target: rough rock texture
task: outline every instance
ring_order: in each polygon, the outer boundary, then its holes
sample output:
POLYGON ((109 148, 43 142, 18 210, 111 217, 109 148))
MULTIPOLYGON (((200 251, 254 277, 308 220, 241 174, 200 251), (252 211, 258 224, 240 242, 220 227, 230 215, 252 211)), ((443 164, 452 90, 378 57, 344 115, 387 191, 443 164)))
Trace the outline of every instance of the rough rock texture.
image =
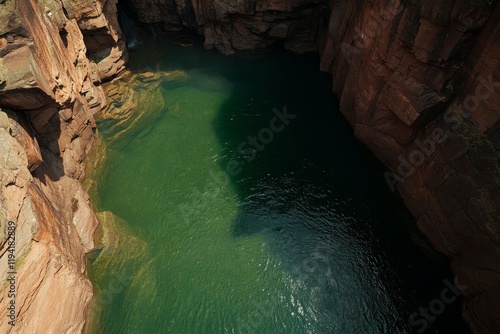
POLYGON ((7 323, 7 307, 12 299, 6 294, 10 287, 4 283, 0 287, 0 333, 80 333, 84 327, 86 311, 92 297, 92 285, 85 275, 86 267, 85 254, 94 248, 93 236, 97 220, 89 205, 89 199, 81 184, 84 177, 83 160, 92 145, 95 130, 94 113, 101 110, 106 103, 106 98, 100 82, 110 78, 123 68, 126 61, 125 45, 117 23, 115 2, 90 0, 64 1, 7 0, 0 3, 0 108, 0 140, 0 276, 5 283, 8 265, 8 221, 15 221, 16 289, 15 301, 17 320, 15 328, 7 323))
POLYGON ((498 108, 500 101, 500 10, 498 1, 373 1, 341 1, 334 1, 330 21, 321 56, 321 69, 333 74, 334 91, 340 96, 341 110, 354 128, 356 136, 372 150, 393 173, 385 175, 392 186, 395 182, 408 207, 417 218, 418 226, 438 250, 450 257, 453 270, 465 295, 464 315, 475 333, 500 333, 500 169, 499 165, 500 137, 500 115, 498 108))
POLYGON ((180 70, 168 71, 162 71, 158 69, 154 72, 149 71, 134 73, 127 71, 123 72, 120 76, 103 85, 104 90, 108 97, 108 105, 96 117, 97 121, 107 120, 109 121, 113 120, 113 127, 107 131, 101 132, 107 139, 108 143, 115 141, 118 137, 129 137, 130 130, 136 131, 154 123, 163 113, 165 108, 165 93, 159 83, 170 81, 175 81, 182 82, 190 77, 186 72, 180 70), (141 113, 137 112, 137 105, 141 105, 141 113))
POLYGON ((283 43, 285 47, 296 52, 317 51, 318 47, 317 41, 322 27, 326 25, 329 12, 329 1, 319 0, 204 0, 197 1, 189 0, 127 0, 126 2, 137 15, 139 21, 145 23, 154 23, 163 31, 172 31, 187 30, 199 33, 205 37, 205 48, 210 49, 215 48, 225 54, 232 54, 237 50, 251 50, 268 46, 278 42, 283 43))

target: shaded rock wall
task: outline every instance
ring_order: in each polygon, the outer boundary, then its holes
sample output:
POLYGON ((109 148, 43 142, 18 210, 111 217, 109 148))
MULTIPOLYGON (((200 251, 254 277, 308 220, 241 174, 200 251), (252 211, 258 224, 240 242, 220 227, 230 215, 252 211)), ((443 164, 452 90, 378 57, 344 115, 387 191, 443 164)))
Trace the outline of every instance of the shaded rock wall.
POLYGON ((64 1, 6 0, 0 4, 0 108, 0 148, 0 276, 4 282, 7 276, 9 251, 8 221, 15 221, 16 289, 15 306, 17 319, 15 328, 7 323, 8 306, 13 298, 8 297, 9 286, 2 283, 0 294, 0 333, 77 333, 83 330, 87 308, 93 295, 93 288, 86 276, 86 253, 94 248, 93 236, 97 220, 89 205, 89 199, 81 184, 85 174, 82 162, 93 142, 95 130, 93 115, 107 103, 100 81, 108 79, 125 67, 126 53, 116 17, 116 4, 112 1, 64 1))
POLYGON ((340 98, 342 111, 355 130, 355 135, 377 155, 392 172, 386 174, 390 186, 395 186, 416 218, 419 227, 437 249, 451 258, 452 267, 465 296, 464 315, 475 333, 500 333, 500 170, 499 166, 500 136, 500 114, 498 108, 500 100, 500 11, 498 1, 445 1, 440 3, 428 1, 342 1, 334 1, 327 35, 321 55, 321 69, 332 73, 334 90, 340 98))
POLYGON ((238 50, 251 50, 268 46, 277 43, 282 43, 286 48, 296 52, 317 51, 319 36, 328 21, 329 9, 329 0, 244 0, 202 0, 198 1, 184 0, 124 0, 136 14, 139 21, 145 23, 153 23, 163 31, 177 31, 186 30, 199 33, 204 36, 205 40, 204 44, 207 49, 215 48, 225 54, 232 54, 238 50))

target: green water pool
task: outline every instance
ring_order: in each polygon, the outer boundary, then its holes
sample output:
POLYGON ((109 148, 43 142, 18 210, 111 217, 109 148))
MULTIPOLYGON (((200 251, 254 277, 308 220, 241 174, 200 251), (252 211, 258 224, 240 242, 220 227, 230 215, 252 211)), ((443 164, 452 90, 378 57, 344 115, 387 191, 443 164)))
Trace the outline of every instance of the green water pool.
MULTIPOLYGON (((92 257, 89 271, 97 296, 88 333, 170 333, 189 334, 208 333, 411 333, 419 328, 409 321, 410 315, 439 296, 449 275, 446 262, 429 250, 416 230, 413 221, 396 194, 391 193, 383 178, 383 168, 369 152, 355 140, 352 131, 338 110, 338 103, 331 92, 331 77, 318 71, 318 57, 310 54, 299 56, 278 50, 228 57, 194 48, 158 45, 144 47, 131 53, 130 67, 133 72, 183 71, 183 80, 162 80, 156 92, 139 104, 136 109, 154 108, 153 112, 119 136, 113 121, 99 122, 99 129, 108 149, 105 167, 98 178, 98 194, 93 200, 102 220, 112 221, 107 233, 114 241, 92 257)), ((428 333, 461 333, 462 327, 458 302, 451 305, 429 325, 428 333)))

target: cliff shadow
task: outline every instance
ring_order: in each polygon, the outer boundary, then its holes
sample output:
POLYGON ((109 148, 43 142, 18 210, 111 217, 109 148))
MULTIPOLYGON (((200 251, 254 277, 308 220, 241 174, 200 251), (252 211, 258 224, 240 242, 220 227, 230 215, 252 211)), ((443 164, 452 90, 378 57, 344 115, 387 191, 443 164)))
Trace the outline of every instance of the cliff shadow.
MULTIPOLYGON (((345 333, 361 330, 374 331, 379 324, 373 323, 383 307, 395 313, 385 315, 398 321, 389 325, 401 332, 415 330, 408 321, 412 313, 441 295, 445 280, 453 280, 446 260, 434 252, 417 230, 413 219, 397 194, 391 193, 383 177, 384 167, 354 137, 352 129, 339 111, 339 103, 331 92, 331 76, 318 72, 319 60, 317 55, 309 54, 294 56, 282 50, 273 50, 264 57, 251 53, 238 58, 227 58, 238 70, 227 70, 223 74, 233 85, 232 93, 219 110, 213 126, 223 152, 220 166, 227 174, 240 202, 240 210, 233 223, 232 234, 234 238, 244 238, 259 234, 267 239, 271 252, 288 274, 290 280, 311 289, 318 289, 320 300, 318 314, 329 315, 320 320, 323 332, 339 331, 345 333)), ((446 307, 444 314, 428 325, 426 332, 446 333, 451 329, 457 333, 464 333, 466 328, 460 317, 460 302, 446 307)))
POLYGON ((62 154, 62 149, 59 144, 59 140, 62 134, 62 122, 60 115, 56 106, 50 106, 37 110, 25 112, 34 132, 34 136, 39 144, 42 160, 41 164, 36 169, 32 171, 32 175, 46 185, 46 177, 53 181, 58 181, 61 177, 65 175, 62 154))
POLYGON ((64 174, 64 170, 58 140, 61 134, 61 126, 58 112, 55 106, 41 108, 36 110, 16 110, 4 109, 10 123, 10 133, 22 147, 27 159, 27 167, 33 176, 40 179, 44 184, 46 176, 55 182, 64 174))

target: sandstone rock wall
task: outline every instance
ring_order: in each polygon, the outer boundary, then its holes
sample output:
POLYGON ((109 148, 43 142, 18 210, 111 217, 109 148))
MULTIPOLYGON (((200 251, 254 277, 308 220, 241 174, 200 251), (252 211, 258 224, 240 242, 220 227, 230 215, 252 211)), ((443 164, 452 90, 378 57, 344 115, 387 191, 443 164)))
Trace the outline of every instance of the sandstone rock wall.
POLYGON ((9 253, 8 220, 16 223, 15 242, 16 297, 12 298, 7 295, 11 285, 4 282, 0 287, 0 333, 79 333, 83 330, 87 308, 92 297, 92 285, 86 277, 86 255, 94 246, 92 237, 98 222, 89 205, 89 197, 80 185, 84 177, 83 161, 93 142, 95 130, 93 115, 107 103, 101 82, 110 78, 124 68, 127 55, 116 17, 116 2, 95 0, 69 1, 6 0, 0 3, 0 109, 0 160, 0 276, 3 282, 9 274, 8 257, 9 253), (8 307, 15 298, 16 327, 7 324, 8 307))
POLYGON ((357 1, 334 1, 328 29, 321 55, 321 68, 332 73, 334 90, 340 98, 342 111, 355 130, 355 135, 377 155, 392 172, 386 174, 390 186, 396 186, 408 207, 415 216, 419 227, 437 249, 451 258, 452 267, 465 296, 464 315, 475 333, 500 333, 500 169, 499 165, 500 137, 500 113, 498 108, 500 100, 500 11, 498 1, 357 1))
POLYGON ((222 0, 202 0, 198 1, 186 0, 125 0, 140 22, 156 24, 163 31, 175 31, 186 30, 199 33, 204 36, 205 40, 204 44, 207 49, 215 48, 225 54, 232 54, 237 50, 251 50, 268 46, 277 43, 282 43, 287 48, 296 52, 317 51, 319 36, 326 25, 329 12, 329 0, 323 0, 222 0))

